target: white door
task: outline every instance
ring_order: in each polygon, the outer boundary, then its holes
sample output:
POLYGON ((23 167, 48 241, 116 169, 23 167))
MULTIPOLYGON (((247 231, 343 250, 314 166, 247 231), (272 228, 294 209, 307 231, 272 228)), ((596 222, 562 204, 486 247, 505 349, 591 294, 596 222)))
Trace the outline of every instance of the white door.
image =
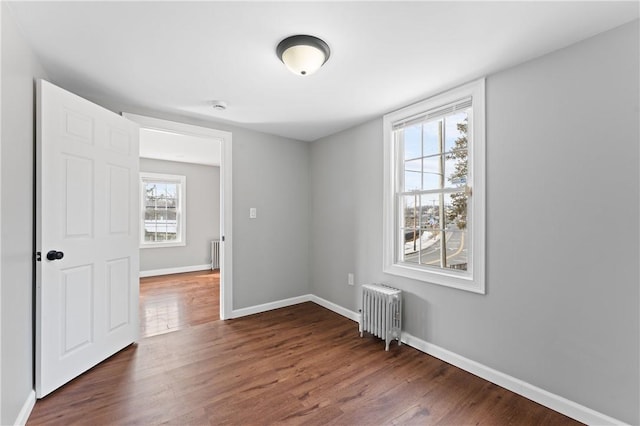
POLYGON ((138 176, 139 170, 138 125, 118 115, 40 79, 37 85, 36 210, 36 263, 36 395, 41 398, 136 340, 138 336, 139 254, 138 249, 138 176))

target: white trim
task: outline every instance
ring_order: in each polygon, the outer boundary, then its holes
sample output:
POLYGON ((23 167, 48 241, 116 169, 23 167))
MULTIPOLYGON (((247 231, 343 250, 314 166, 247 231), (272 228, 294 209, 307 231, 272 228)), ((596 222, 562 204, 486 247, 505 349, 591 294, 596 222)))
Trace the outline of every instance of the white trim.
POLYGON ((310 300, 311 301, 321 306, 341 315, 358 323, 360 322, 360 314, 356 312, 352 311, 334 303, 320 297, 312 294, 310 300))
POLYGON ((159 269, 152 270, 140 271, 139 275, 141 278, 146 277, 174 274, 180 273, 193 272, 198 271, 211 270, 211 264, 204 264, 200 265, 194 265, 190 266, 169 268, 159 269))
POLYGON ((168 131, 206 138, 213 138, 221 141, 221 159, 220 169, 221 201, 220 224, 221 246, 220 258, 221 262, 220 275, 220 319, 228 319, 233 317, 233 284, 232 275, 233 271, 232 224, 232 133, 211 128, 192 125, 123 112, 124 117, 137 123, 143 128, 168 131))
POLYGON ((29 417, 35 405, 36 397, 35 390, 31 390, 28 395, 19 413, 18 414, 16 419, 13 424, 22 426, 26 424, 29 417))
POLYGON ((220 167, 221 187, 220 234, 221 238, 220 263, 220 301, 221 305, 220 312, 220 319, 225 319, 232 318, 233 312, 233 267, 232 256, 233 252, 232 223, 233 212, 232 169, 232 136, 230 132, 223 139, 221 146, 221 163, 220 167))
POLYGON ((267 303, 248 307, 235 310, 233 310, 231 318, 237 318, 264 312, 285 307, 294 305, 306 302, 312 301, 312 295, 309 294, 290 298, 267 303))
MULTIPOLYGON (((2 131, 2 101, 1 103, 2 95, 2 80, 3 82, 2 73, 2 56, 0 53, 0 166, 3 148, 2 131)), ((2 352, 2 329, 1 320, 2 316, 1 311, 2 289, 0 286, 0 359, 2 352)), ((2 374, 1 361, 0 363, 0 422, 2 418, 2 387, 1 385, 2 381, 2 374)), ((1 230, 2 195, 1 186, 1 177, 0 180, 0 235, 2 235, 1 230)), ((5 5, 4 2, 0 4, 0 24, 2 21, 2 11, 5 5)), ((2 276, 1 272, 2 268, 2 262, 1 243, 0 246, 0 277, 2 276)), ((0 32, 0 46, 2 46, 1 38, 2 40, 1 31, 0 32)))
POLYGON ((406 344, 448 363, 533 401, 581 422, 588 424, 624 425, 625 423, 606 415, 535 386, 455 353, 431 343, 427 342, 404 331, 402 331, 402 341, 406 344))
POLYGON ((343 307, 313 294, 304 295, 253 306, 239 309, 233 311, 233 318, 237 318, 264 312, 285 307, 307 302, 313 302, 340 315, 359 323, 360 318, 360 314, 343 307))
POLYGON ((383 272, 421 281, 460 289, 482 294, 485 294, 485 175, 485 78, 452 89, 417 103, 387 114, 383 118, 383 272), (470 217, 468 233, 472 248, 468 261, 469 272, 464 274, 453 271, 431 269, 398 262, 395 255, 397 219, 396 205, 395 200, 397 171, 396 160, 396 147, 392 137, 392 131, 394 123, 443 105, 449 104, 470 96, 473 100, 470 124, 471 143, 469 147, 469 159, 470 180, 474 195, 470 199, 469 211, 470 217))

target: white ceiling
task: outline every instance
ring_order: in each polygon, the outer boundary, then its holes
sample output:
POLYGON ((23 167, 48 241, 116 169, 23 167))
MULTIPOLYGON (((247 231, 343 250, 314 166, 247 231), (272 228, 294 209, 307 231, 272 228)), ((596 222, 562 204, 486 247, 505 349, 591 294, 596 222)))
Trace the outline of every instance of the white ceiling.
POLYGON ((185 134, 181 134, 160 130, 140 127, 140 157, 144 158, 191 163, 213 166, 220 166, 221 162, 221 141, 216 139, 199 137, 185 134))
POLYGON ((222 2, 124 2, 102 1, 80 2, 13 2, 8 3, 12 14, 44 66, 52 82, 96 102, 139 111, 153 111, 215 122, 227 122, 264 132, 310 141, 340 131, 441 91, 563 47, 638 18, 639 2, 478 2, 246 2, 242 1, 222 2), (304 77, 291 74, 275 56, 275 47, 282 38, 299 33, 315 35, 325 40, 331 48, 331 58, 315 75, 304 77), (228 110, 219 113, 209 106, 212 100, 225 100, 228 110))

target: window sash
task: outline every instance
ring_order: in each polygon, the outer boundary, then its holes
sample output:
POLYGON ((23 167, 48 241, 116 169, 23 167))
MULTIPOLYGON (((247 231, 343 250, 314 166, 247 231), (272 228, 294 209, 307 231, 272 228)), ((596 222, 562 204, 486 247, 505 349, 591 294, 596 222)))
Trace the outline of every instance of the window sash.
MULTIPOLYGON (((398 172, 396 177, 395 192, 396 217, 395 226, 396 238, 394 250, 394 261, 403 264, 409 264, 415 267, 449 272, 447 245, 447 233, 456 232, 468 233, 468 229, 448 230, 449 221, 447 217, 447 210, 451 206, 444 204, 444 195, 465 192, 468 200, 471 193, 468 189, 472 183, 469 176, 469 148, 473 146, 473 138, 469 131, 472 124, 472 102, 470 97, 444 106, 436 107, 426 112, 393 124, 393 140, 396 145, 396 163, 398 172), (420 216, 423 212, 422 195, 440 195, 437 205, 438 229, 429 229, 428 233, 437 233, 437 237, 428 248, 432 252, 439 252, 439 265, 422 263, 423 252, 428 250, 421 248, 425 232, 419 231, 412 244, 416 247, 415 239, 419 237, 417 261, 407 261, 407 230, 422 230, 421 222, 408 228, 405 222, 406 209, 404 201, 407 197, 415 197, 415 209, 419 201, 420 216), (466 136, 467 169, 466 184, 457 186, 449 186, 445 165, 446 155, 456 149, 446 150, 446 120, 460 112, 466 112, 467 128, 466 136), (419 145, 421 156, 407 159, 405 152, 405 129, 420 125, 419 145), (406 191, 407 163, 420 160, 420 179, 422 189, 406 191), (439 121, 436 141, 437 151, 424 155, 425 140, 424 123, 439 121), (437 161, 439 171, 433 173, 439 176, 433 188, 424 189, 425 183, 424 179, 425 169, 424 159, 433 159, 437 161)), ((461 276, 472 276, 472 267, 466 261, 466 267, 452 273, 461 276)), ((465 207, 465 223, 472 223, 470 204, 467 202, 465 207)), ((467 254, 469 258, 474 254, 467 246, 467 254)), ((461 239, 459 244, 464 244, 465 240, 461 239)), ((437 215, 432 212, 433 218, 437 215)))
MULTIPOLYGON (((484 275, 484 240, 485 176, 484 163, 485 159, 484 146, 484 79, 455 88, 442 94, 386 115, 383 120, 385 150, 384 151, 385 162, 384 171, 384 194, 383 271, 387 273, 484 294, 485 290, 484 275), (428 195, 432 197, 438 194, 448 195, 462 192, 466 192, 466 204, 467 212, 464 242, 469 255, 467 259, 467 271, 456 269, 419 265, 415 263, 399 261, 402 257, 402 248, 405 243, 404 231, 407 226, 404 222, 403 197, 428 195), (417 190, 410 191, 403 186, 405 160, 420 160, 426 158, 423 144, 420 157, 405 159, 403 150, 397 140, 403 129, 441 119, 448 115, 456 113, 464 109, 468 110, 467 136, 468 140, 467 153, 467 170, 466 181, 450 182, 441 187, 422 187, 417 190)), ((447 230, 438 225, 428 231, 463 232, 451 229, 447 230)), ((451 222, 457 220, 450 217, 451 222)), ((415 262, 415 257, 411 261, 415 262)))
POLYGON ((181 246, 185 245, 185 218, 184 214, 186 177, 178 175, 168 175, 142 172, 140 176, 141 198, 141 219, 142 223, 140 235, 140 247, 158 247, 181 246), (152 184, 166 187, 150 196, 147 191, 152 184), (175 238, 168 238, 173 232, 168 232, 175 227, 175 238), (153 229, 148 232, 153 238, 147 239, 147 228, 153 229), (152 213, 154 217, 147 219, 147 213, 152 213), (169 191, 169 187, 174 191, 169 191), (175 215, 175 219, 170 218, 175 215))

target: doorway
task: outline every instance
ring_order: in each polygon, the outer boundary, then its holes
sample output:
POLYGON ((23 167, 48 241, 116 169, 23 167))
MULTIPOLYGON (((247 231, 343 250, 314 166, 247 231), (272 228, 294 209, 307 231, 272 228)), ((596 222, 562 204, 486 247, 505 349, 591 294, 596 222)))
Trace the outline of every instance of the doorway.
MULTIPOLYGON (((222 131, 209 128, 127 113, 123 113, 124 117, 140 125, 140 129, 145 129, 176 134, 211 141, 212 144, 218 143, 220 148, 220 247, 219 262, 220 266, 219 283, 219 298, 220 304, 219 315, 220 319, 228 319, 232 317, 232 192, 231 154, 232 150, 231 142, 233 137, 230 132, 222 131)), ((187 152, 180 155, 193 155, 187 152)))

